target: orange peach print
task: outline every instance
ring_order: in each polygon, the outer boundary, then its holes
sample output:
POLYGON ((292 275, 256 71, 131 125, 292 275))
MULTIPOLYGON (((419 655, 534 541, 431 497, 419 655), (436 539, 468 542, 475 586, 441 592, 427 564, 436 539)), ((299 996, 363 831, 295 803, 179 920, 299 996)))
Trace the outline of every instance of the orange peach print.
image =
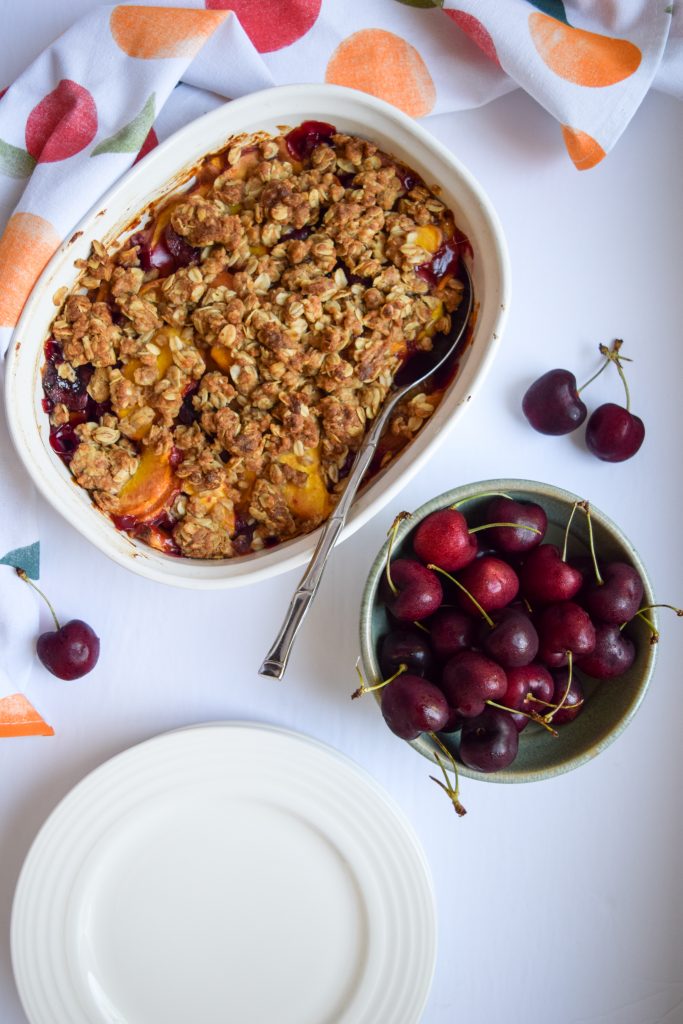
POLYGON ((28 736, 35 735, 50 736, 54 735, 54 731, 36 711, 29 701, 22 694, 18 693, 0 700, 0 738, 15 736, 28 736))
POLYGON ((327 66, 325 78, 327 82, 347 86, 381 98, 414 117, 424 116, 431 111, 435 103, 436 91, 432 78, 422 58, 416 49, 399 36, 381 29, 367 29, 356 32, 342 41, 334 52, 327 66))
POLYGON ((577 169, 581 170, 590 169, 599 163, 606 155, 605 151, 594 138, 584 131, 574 129, 566 125, 562 125, 563 138, 568 152, 577 169))
POLYGON ((32 213, 20 212, 11 217, 0 240, 0 278, 2 285, 0 292, 0 327, 15 325, 32 287, 48 261, 60 244, 60 239, 52 225, 45 219, 32 213))
POLYGON ((120 48, 130 56, 142 59, 192 58, 220 24, 229 16, 229 12, 177 8, 118 6, 111 13, 110 26, 113 37, 120 48))
POLYGON ((591 87, 605 87, 618 83, 633 74, 639 67, 642 55, 640 49, 628 40, 601 35, 570 26, 540 12, 529 14, 529 29, 536 49, 547 66, 557 75, 575 84, 591 87))

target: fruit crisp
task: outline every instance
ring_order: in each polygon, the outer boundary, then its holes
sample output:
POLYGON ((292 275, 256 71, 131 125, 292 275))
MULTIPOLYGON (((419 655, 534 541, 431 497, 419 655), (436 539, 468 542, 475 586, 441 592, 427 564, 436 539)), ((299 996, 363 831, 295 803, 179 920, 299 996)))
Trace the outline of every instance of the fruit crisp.
MULTIPOLYGON (((326 519, 336 502, 368 424, 379 411, 399 366, 417 351, 431 349, 434 334, 450 330, 450 315, 461 301, 460 256, 467 243, 444 204, 414 172, 365 139, 346 135, 321 122, 309 122, 275 137, 261 133, 235 138, 196 167, 188 188, 151 208, 144 228, 129 236, 116 252, 95 241, 73 290, 55 295, 59 308, 46 349, 43 382, 53 448, 118 528, 167 553, 205 560, 243 555, 311 531, 326 519)), ((396 455, 432 414, 442 393, 416 394, 396 410, 383 442, 376 470, 396 455)))

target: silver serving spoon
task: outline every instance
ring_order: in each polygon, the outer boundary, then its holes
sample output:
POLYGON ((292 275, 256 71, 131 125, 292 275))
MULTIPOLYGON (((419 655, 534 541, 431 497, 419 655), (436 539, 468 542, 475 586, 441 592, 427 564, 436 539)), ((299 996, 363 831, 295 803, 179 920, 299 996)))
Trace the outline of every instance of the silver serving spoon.
POLYGON ((469 272, 461 260, 464 282, 462 301, 453 315, 450 333, 437 337, 431 351, 416 354, 401 367, 394 378, 394 387, 357 452, 342 495, 335 509, 326 522, 309 565, 292 598, 282 626, 259 671, 260 675, 281 679, 284 675, 289 657, 298 631, 319 587, 329 555, 343 528, 350 508, 363 477, 371 462, 380 438, 392 412, 400 401, 434 375, 454 353, 465 332, 473 306, 472 282, 469 272))

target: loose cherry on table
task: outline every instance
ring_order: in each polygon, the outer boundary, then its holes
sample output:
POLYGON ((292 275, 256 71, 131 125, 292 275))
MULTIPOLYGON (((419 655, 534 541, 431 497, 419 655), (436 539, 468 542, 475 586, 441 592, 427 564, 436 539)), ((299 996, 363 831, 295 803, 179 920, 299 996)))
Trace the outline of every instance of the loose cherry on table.
POLYGON ((645 428, 642 420, 630 411, 630 394, 622 364, 624 357, 620 356, 621 341, 616 341, 611 352, 606 346, 600 346, 600 350, 616 367, 624 387, 626 403, 625 407, 612 403, 606 403, 600 406, 591 414, 586 427, 586 443, 589 450, 600 459, 610 462, 620 462, 629 459, 640 449, 645 437, 645 428))
POLYGON ((575 375, 565 369, 558 368, 548 371, 530 385, 523 398, 522 406, 524 414, 533 428, 539 432, 550 435, 564 435, 576 429, 586 420, 587 408, 580 395, 575 375))
POLYGON ((589 450, 600 459, 611 462, 623 461, 632 457, 642 445, 645 434, 644 423, 630 411, 630 395, 622 364, 625 358, 619 354, 623 341, 616 339, 611 349, 601 343, 599 350, 605 361, 596 374, 580 388, 576 388, 576 378, 569 370, 560 369, 548 371, 530 385, 522 399, 523 412, 533 428, 542 433, 556 435, 568 433, 580 426, 587 417, 587 407, 579 395, 611 362, 615 365, 623 383, 626 397, 626 407, 611 403, 600 405, 591 415, 586 426, 586 444, 589 450))
POLYGON ((16 569, 17 575, 38 592, 48 606, 55 624, 55 630, 42 633, 38 638, 36 646, 38 657, 47 670, 59 678, 70 681, 84 676, 94 668, 99 658, 100 640, 89 625, 80 619, 71 620, 61 626, 51 604, 45 595, 30 579, 24 569, 16 569))
POLYGON ((596 409, 589 418, 586 429, 586 443, 589 450, 601 460, 611 462, 620 462, 632 458, 641 447, 645 436, 645 427, 642 419, 630 412, 630 408, 625 408, 614 403, 605 403, 596 409))

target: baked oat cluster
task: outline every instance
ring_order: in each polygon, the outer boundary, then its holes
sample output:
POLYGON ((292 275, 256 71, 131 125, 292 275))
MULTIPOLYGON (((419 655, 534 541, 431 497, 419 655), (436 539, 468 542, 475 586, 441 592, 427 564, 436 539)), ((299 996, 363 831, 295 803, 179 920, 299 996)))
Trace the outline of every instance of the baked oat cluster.
MULTIPOLYGON (((53 446, 68 463, 75 479, 120 528, 165 551, 195 558, 225 558, 254 551, 314 529, 331 513, 367 427, 383 403, 398 367, 417 350, 431 348, 434 333, 447 331, 463 290, 457 275, 456 230, 452 214, 415 174, 367 141, 310 121, 286 135, 241 137, 198 167, 190 189, 153 210, 147 226, 114 253, 95 242, 74 291, 54 297, 60 306, 46 350, 44 384, 53 446)), ((440 395, 421 393, 396 410, 382 446, 385 463, 415 435, 434 410, 440 395)))

